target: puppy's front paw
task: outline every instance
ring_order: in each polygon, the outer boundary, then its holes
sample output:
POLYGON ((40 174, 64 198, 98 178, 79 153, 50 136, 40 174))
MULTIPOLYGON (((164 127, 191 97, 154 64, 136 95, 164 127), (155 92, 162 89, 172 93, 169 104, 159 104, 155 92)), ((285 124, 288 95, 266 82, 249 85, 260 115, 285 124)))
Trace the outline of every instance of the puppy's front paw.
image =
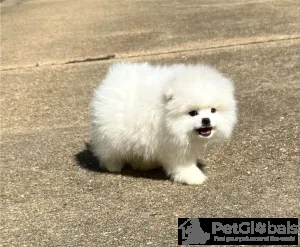
POLYGON ((172 175, 173 180, 176 182, 192 185, 197 185, 201 184, 207 179, 206 177, 198 167, 194 165, 186 167, 178 167, 175 172, 172 175))

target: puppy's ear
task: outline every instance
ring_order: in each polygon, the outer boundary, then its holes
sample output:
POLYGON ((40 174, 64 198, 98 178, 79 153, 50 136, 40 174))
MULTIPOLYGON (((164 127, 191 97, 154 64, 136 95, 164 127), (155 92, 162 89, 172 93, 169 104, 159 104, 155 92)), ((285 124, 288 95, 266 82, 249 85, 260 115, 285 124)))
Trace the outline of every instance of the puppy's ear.
POLYGON ((167 89, 164 94, 164 100, 167 102, 173 99, 173 90, 169 89, 167 89))

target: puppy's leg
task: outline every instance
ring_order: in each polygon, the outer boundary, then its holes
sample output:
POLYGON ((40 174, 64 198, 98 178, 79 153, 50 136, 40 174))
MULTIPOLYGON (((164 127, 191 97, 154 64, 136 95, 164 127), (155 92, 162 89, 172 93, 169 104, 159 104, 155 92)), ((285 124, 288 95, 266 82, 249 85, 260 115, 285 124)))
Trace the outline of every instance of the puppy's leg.
POLYGON ((165 168, 166 171, 169 176, 176 182, 192 185, 193 184, 201 184, 206 180, 206 176, 203 173, 197 166, 196 164, 192 164, 188 165, 181 165, 165 168))
POLYGON ((112 159, 108 160, 102 161, 100 166, 104 167, 106 169, 110 172, 117 173, 121 172, 122 168, 124 167, 124 163, 118 160, 114 159, 112 159))
POLYGON ((118 158, 118 154, 113 152, 102 149, 96 146, 94 147, 93 148, 93 152, 96 157, 98 157, 98 158, 100 162, 100 167, 110 172, 114 172, 116 173, 121 172, 122 168, 124 167, 124 163, 122 159, 118 158))

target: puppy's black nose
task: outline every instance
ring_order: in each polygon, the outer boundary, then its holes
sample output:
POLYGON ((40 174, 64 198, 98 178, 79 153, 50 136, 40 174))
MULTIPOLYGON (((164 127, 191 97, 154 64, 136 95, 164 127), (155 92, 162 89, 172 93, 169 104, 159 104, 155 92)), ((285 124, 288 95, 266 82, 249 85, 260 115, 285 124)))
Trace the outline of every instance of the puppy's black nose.
POLYGON ((203 118, 202 120, 202 124, 205 125, 210 125, 210 119, 208 118, 203 118))

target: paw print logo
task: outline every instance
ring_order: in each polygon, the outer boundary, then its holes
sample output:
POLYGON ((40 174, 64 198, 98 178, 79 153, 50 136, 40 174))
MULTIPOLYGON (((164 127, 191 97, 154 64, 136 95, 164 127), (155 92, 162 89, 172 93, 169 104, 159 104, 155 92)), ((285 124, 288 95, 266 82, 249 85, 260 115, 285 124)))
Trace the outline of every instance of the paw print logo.
POLYGON ((257 224, 256 222, 255 231, 261 234, 267 233, 266 232, 266 224, 264 223, 258 222, 257 224))

